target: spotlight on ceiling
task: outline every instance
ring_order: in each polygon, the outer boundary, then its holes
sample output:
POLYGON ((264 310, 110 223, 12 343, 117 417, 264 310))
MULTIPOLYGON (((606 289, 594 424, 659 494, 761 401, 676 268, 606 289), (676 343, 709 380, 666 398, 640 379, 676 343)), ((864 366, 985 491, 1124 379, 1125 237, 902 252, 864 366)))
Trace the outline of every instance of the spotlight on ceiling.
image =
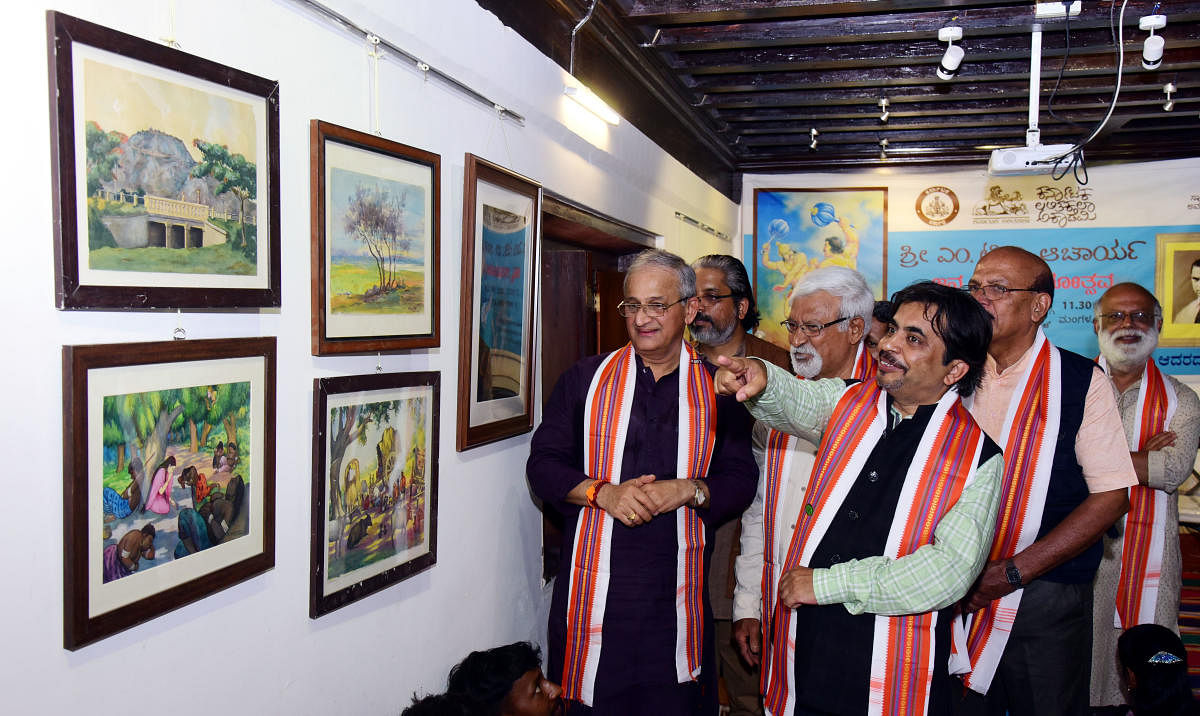
POLYGON ((1166 100, 1163 105, 1163 110, 1168 112, 1174 110, 1175 103, 1171 95, 1178 90, 1174 83, 1170 82, 1163 86, 1163 91, 1166 96, 1166 100))
POLYGON ((951 80, 957 73, 965 54, 962 47, 952 43, 961 40, 963 36, 963 28, 956 26, 939 28, 938 35, 938 41, 947 42, 948 46, 944 54, 936 73, 941 80, 951 80))
POLYGON ((1163 29, 1166 24, 1166 15, 1156 14, 1141 17, 1139 21, 1139 28, 1150 33, 1144 42, 1142 57, 1142 64, 1145 69, 1151 70, 1156 69, 1161 65, 1165 44, 1164 38, 1160 35, 1155 35, 1154 31, 1163 29))
POLYGON ((888 140, 885 138, 879 139, 879 145, 881 149, 880 154, 880 160, 887 160, 887 148, 889 144, 888 140))
POLYGON ((881 114, 878 120, 883 123, 887 123, 890 116, 888 109, 889 105, 889 101, 886 97, 879 99, 877 104, 881 109, 881 114))
POLYGON ((814 128, 810 128, 810 137, 811 139, 809 147, 813 150, 817 149, 818 143, 817 138, 819 134, 818 130, 814 128))

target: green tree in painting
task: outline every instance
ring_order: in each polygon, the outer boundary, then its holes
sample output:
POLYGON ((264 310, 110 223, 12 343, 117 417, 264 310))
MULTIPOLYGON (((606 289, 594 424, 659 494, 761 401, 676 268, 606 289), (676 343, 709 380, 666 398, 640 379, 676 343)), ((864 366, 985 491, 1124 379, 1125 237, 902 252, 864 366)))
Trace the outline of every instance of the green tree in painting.
POLYGON ((329 486, 327 492, 328 520, 342 520, 348 511, 341 485, 341 466, 347 449, 352 442, 356 441, 364 446, 367 441, 367 432, 370 425, 386 423, 392 413, 399 409, 399 401, 381 402, 347 406, 331 409, 330 415, 329 486))
POLYGON ((248 237, 245 220, 247 201, 256 196, 257 171, 255 164, 247 160, 243 155, 230 152, 226 146, 194 139, 193 144, 201 153, 202 159, 191 171, 192 176, 200 178, 211 176, 218 181, 217 194, 232 192, 239 200, 240 246, 236 246, 250 259, 256 259, 256 241, 248 237))
POLYGON ((117 463, 115 469, 118 474, 125 469, 126 445, 126 437, 121 428, 119 421, 115 398, 107 395, 103 400, 103 420, 102 439, 105 447, 115 447, 117 463))
POLYGON ((93 121, 85 122, 87 171, 86 182, 88 196, 92 196, 103 187, 101 183, 112 179, 114 169, 120 156, 118 149, 125 138, 121 133, 114 131, 105 132, 93 121))
POLYGON ((344 229, 353 239, 363 244, 374 260, 378 276, 378 287, 374 294, 385 294, 403 288, 398 277, 400 257, 411 248, 412 239, 407 237, 406 216, 406 205, 409 192, 401 192, 399 196, 382 189, 358 184, 343 217, 344 229))
POLYGON ((200 446, 206 439, 209 431, 210 399, 211 390, 209 386, 198 386, 181 389, 181 400, 183 407, 182 417, 187 421, 192 452, 198 452, 200 446), (203 435, 204 440, 200 440, 203 435))
POLYGON ((250 382, 245 382, 224 384, 214 387, 211 397, 212 402, 209 415, 212 422, 222 424, 226 434, 225 442, 237 442, 238 419, 247 418, 250 395, 250 382))
POLYGON ((165 456, 169 432, 183 413, 180 390, 162 390, 116 396, 114 400, 118 421, 127 444, 139 446, 145 467, 141 488, 143 495, 149 495, 154 469, 165 456))

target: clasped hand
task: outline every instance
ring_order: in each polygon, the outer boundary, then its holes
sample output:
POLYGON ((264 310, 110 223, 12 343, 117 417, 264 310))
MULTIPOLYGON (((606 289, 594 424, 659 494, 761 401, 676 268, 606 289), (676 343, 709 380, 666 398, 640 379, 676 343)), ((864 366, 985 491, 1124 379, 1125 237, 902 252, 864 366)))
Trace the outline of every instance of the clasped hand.
POLYGON ((615 485, 611 484, 601 489, 596 498, 597 504, 619 522, 631 527, 646 523, 656 515, 672 512, 691 501, 695 494, 695 488, 689 480, 679 479, 659 480, 653 475, 644 475, 615 485))

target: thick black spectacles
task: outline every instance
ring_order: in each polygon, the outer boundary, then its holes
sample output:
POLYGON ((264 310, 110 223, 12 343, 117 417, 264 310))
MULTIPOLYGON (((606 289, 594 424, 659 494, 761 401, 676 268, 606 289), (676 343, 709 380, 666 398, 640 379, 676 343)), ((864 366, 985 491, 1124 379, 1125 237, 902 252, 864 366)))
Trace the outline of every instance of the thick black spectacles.
POLYGON ((721 300, 735 296, 732 292, 725 294, 717 294, 711 293, 698 295, 698 299, 701 305, 707 307, 711 307, 721 300))
POLYGON ((791 335, 799 330, 809 337, 815 337, 820 335, 824 329, 847 320, 851 317, 844 316, 823 324, 817 323, 807 323, 799 324, 789 320, 780 321, 780 325, 791 335))

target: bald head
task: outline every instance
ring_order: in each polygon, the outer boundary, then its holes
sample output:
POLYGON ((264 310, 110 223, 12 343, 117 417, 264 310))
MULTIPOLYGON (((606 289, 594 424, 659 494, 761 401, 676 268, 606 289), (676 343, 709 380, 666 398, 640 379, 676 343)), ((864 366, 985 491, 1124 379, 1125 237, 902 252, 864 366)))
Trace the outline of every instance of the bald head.
POLYGON ((1008 271, 1022 277, 1029 287, 1048 294, 1053 300, 1054 288, 1053 273, 1046 261, 1039 256, 1025 249, 1015 246, 1002 246, 994 249, 982 257, 977 265, 978 267, 998 265, 1004 265, 1008 271))
POLYGON ((1108 289, 1095 304, 1093 324, 1101 351, 1114 375, 1132 372, 1140 374, 1146 361, 1157 347, 1162 323, 1162 311, 1158 301, 1146 288, 1134 283, 1120 283, 1108 289))
POLYGON ((1109 305, 1127 300, 1135 300, 1153 308, 1157 313, 1161 314, 1161 307, 1157 298, 1148 290, 1138 284, 1130 282, 1125 282, 1114 285, 1103 294, 1095 306, 1096 315, 1109 312, 1109 305))

